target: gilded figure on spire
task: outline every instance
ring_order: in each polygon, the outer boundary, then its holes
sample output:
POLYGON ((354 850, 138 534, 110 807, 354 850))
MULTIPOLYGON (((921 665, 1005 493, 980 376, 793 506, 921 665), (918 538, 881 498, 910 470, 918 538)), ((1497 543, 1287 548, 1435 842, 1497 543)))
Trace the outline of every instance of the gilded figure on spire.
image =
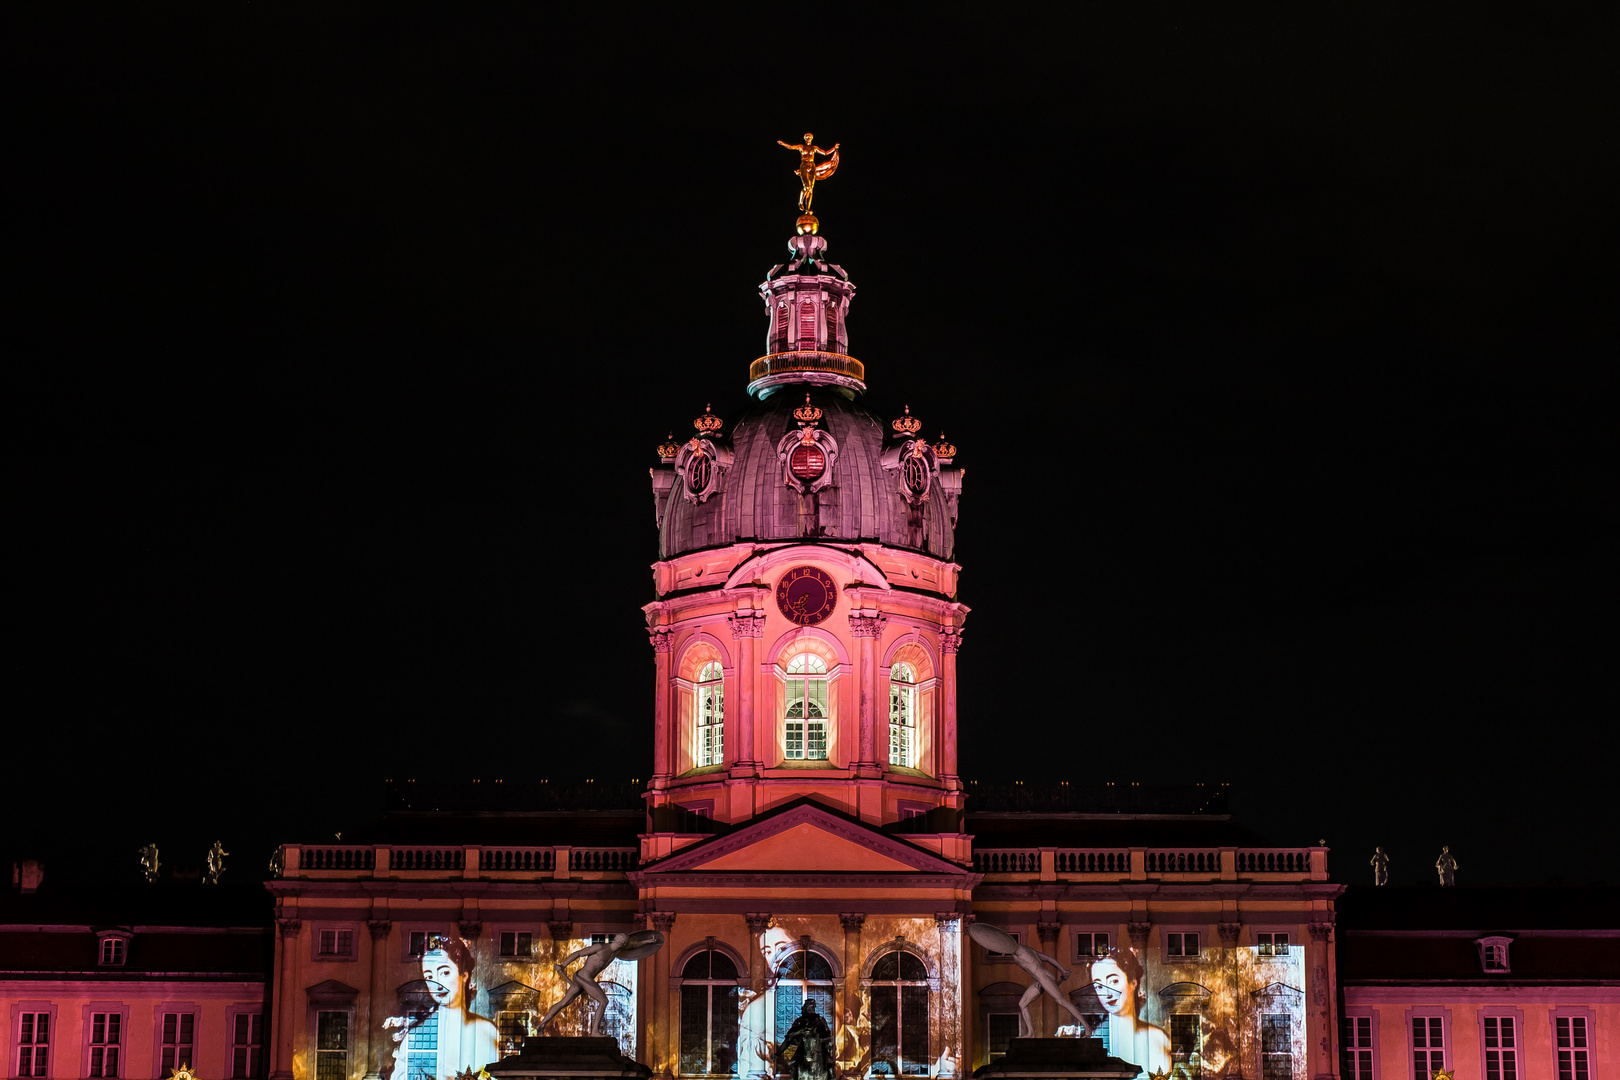
POLYGON ((838 143, 828 150, 815 146, 813 134, 806 132, 803 144, 790 144, 778 139, 779 145, 800 153, 800 164, 796 171, 801 183, 799 206, 802 215, 810 215, 814 186, 817 180, 825 180, 835 173, 839 164, 838 143), (827 157, 826 161, 818 163, 815 158, 817 154, 827 157))

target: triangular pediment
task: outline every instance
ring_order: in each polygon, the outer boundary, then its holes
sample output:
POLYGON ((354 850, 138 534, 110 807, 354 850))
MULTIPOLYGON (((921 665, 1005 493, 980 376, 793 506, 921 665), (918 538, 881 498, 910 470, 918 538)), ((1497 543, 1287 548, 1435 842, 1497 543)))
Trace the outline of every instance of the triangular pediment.
POLYGON ((888 836, 871 827, 807 801, 759 819, 727 834, 693 845, 643 869, 646 876, 675 873, 894 874, 964 874, 966 869, 888 836))

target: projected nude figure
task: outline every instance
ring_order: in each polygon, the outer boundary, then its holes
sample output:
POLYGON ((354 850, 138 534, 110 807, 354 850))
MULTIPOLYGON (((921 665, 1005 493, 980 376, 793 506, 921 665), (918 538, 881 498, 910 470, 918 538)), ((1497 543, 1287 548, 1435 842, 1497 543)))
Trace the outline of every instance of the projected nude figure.
POLYGON ((1088 1037, 1092 1034, 1091 1027, 1079 1010, 1062 992, 1046 966, 1056 969, 1064 980, 1071 974, 1056 959, 1021 943, 1003 930, 985 923, 972 923, 968 929, 969 935, 978 943, 992 952, 1011 955, 1015 963, 1030 975, 1035 982, 1024 992, 1019 1002, 1021 1038, 1038 1037, 1030 1013, 1030 1006, 1044 992, 1069 1012, 1088 1037))
POLYGON ((1140 1018, 1140 1009, 1145 1003, 1145 994, 1140 985, 1144 970, 1140 959, 1132 949, 1106 949, 1089 965, 1092 989, 1107 1014, 1110 1053, 1137 1066, 1150 1075, 1166 1074, 1171 1070, 1170 1043, 1166 1031, 1140 1018))
POLYGON ((767 1027, 766 1007, 770 991, 775 987, 777 972, 784 958, 798 946, 798 942, 781 927, 769 927, 758 935, 757 944, 764 962, 765 980, 763 987, 758 990, 750 988, 741 991, 739 997, 739 1020, 736 1059, 739 1078, 773 1076, 776 1049, 766 1037, 767 1027))
POLYGON ((472 1012, 474 958, 467 943, 454 935, 429 935, 421 960, 422 986, 431 1005, 428 1011, 409 1016, 384 1018, 384 1029, 397 1029, 392 1036, 398 1047, 389 1080, 400 1080, 425 1073, 442 1080, 498 1061, 498 1030, 493 1022, 472 1012))
POLYGON ((1449 846, 1443 844, 1443 849, 1435 864, 1439 877, 1439 885, 1444 886, 1455 886, 1455 881, 1454 875, 1459 866, 1456 860, 1450 853, 1449 846))
POLYGON ((563 1008, 583 995, 596 1005, 587 1018, 587 1036, 599 1036, 608 1006, 607 995, 596 980, 614 960, 634 961, 655 953, 664 943, 663 933, 653 930, 644 930, 631 934, 615 934, 605 942, 576 950, 554 966, 559 976, 571 986, 564 997, 552 1006, 538 1024, 538 1030, 543 1031, 563 1008), (567 966, 579 958, 585 961, 571 976, 567 966))

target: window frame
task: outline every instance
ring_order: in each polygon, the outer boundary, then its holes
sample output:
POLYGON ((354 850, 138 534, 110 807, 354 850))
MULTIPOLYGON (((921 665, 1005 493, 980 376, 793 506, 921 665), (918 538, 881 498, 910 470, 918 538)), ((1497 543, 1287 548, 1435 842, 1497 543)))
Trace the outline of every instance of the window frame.
MULTIPOLYGON (((79 1077, 92 1078, 91 1063, 94 1046, 104 1047, 117 1045, 119 1052, 121 1078, 117 1072, 110 1079, 106 1071, 105 1060, 99 1077, 103 1080, 127 1080, 128 1073, 129 1023, 131 1008, 127 1003, 108 1001, 91 1001, 83 1004, 81 1011, 81 1062, 79 1077), (104 1042, 93 1044, 93 1016, 97 1014, 117 1014, 120 1018, 120 1041, 116 1044, 104 1042)), ((60 1057, 56 1065, 60 1069, 60 1057)))
POLYGON ((110 930, 97 932, 97 966, 102 968, 125 967, 128 961, 129 952, 133 937, 131 932, 120 930, 110 930), (114 958, 108 960, 105 956, 109 943, 113 943, 117 954, 114 958))
POLYGON ((420 933, 423 937, 424 950, 427 938, 435 934, 444 935, 449 933, 446 923, 406 923, 400 933, 400 963, 413 964, 420 967, 422 952, 412 952, 412 936, 420 933))
POLYGON ((540 935, 533 929, 499 929, 495 934, 496 954, 495 958, 498 962, 515 963, 534 963, 537 959, 534 946, 540 935), (509 935, 513 937, 513 952, 506 952, 506 940, 509 935), (523 937, 528 937, 527 951, 518 951, 524 946, 523 937))
MULTIPOLYGON (((264 1080, 268 1058, 268 1019, 263 1002, 231 1004, 226 1009, 226 1028, 228 1057, 225 1070, 230 1080, 264 1080), (258 1069, 253 1068, 252 1042, 244 1044, 236 1042, 236 1030, 239 1017, 259 1017, 260 1039, 258 1045, 258 1069), (241 1079, 235 1075, 235 1052, 238 1046, 249 1047, 249 1070, 241 1079)), ((252 1033, 252 1022, 249 1018, 249 1038, 252 1033)))
POLYGON ((357 924, 340 922, 317 923, 312 929, 310 937, 311 961, 316 963, 339 962, 358 962, 359 938, 357 924), (321 951, 322 939, 328 933, 334 934, 334 944, 341 946, 343 942, 342 934, 347 933, 347 950, 329 953, 321 951))
MULTIPOLYGON (((1514 1042, 1514 1080, 1525 1080, 1525 1070, 1524 1041, 1525 1031, 1523 1009, 1509 1006, 1491 1005, 1481 1007, 1476 1016, 1476 1026, 1479 1045, 1480 1080, 1488 1080, 1489 1074, 1487 1070, 1486 1019, 1498 1020, 1498 1032, 1500 1032, 1500 1021, 1504 1019, 1513 1021, 1515 1027, 1514 1042)), ((1497 1051, 1501 1051, 1500 1036, 1497 1051)), ((1499 1075, 1498 1080, 1507 1080, 1499 1075)), ((1556 1070, 1556 1053, 1554 1064, 1556 1070)))
POLYGON ((1250 928, 1251 941, 1256 958, 1273 959, 1289 957, 1301 944, 1296 940, 1298 935, 1294 927, 1284 926, 1259 926, 1250 928), (1276 943, 1274 939, 1277 935, 1281 935, 1287 940, 1283 943, 1285 951, 1281 953, 1276 952, 1276 943), (1263 935, 1272 938, 1272 941, 1263 943, 1260 939, 1263 935))
MULTIPOLYGON (((1437 1005, 1416 1005, 1404 1011, 1405 1068, 1415 1069, 1414 1055, 1417 1049, 1413 1041, 1413 1020, 1417 1018, 1440 1018, 1442 1022, 1442 1069, 1453 1069, 1454 1047, 1451 1008, 1437 1005)), ((1428 1077, 1417 1078, 1414 1071, 1414 1080, 1429 1080, 1428 1077)))
POLYGON ((321 1015, 325 1013, 343 1014, 346 1018, 346 1047, 343 1052, 346 1060, 346 1066, 343 1076, 348 1080, 354 1076, 354 1058, 357 1048, 356 1030, 357 1026, 357 1010, 354 1004, 324 1004, 312 1001, 309 1005, 310 1023, 308 1033, 311 1067, 307 1080, 319 1080, 320 1053, 332 1053, 332 1051, 322 1051, 319 1045, 320 1039, 319 1027, 321 1015))
POLYGON ((724 738, 725 732, 725 669, 719 659, 710 659, 701 665, 693 682, 693 733, 692 760, 694 768, 708 768, 725 764, 724 738), (704 722, 706 701, 715 704, 714 714, 717 718, 708 723, 704 722), (710 729, 714 729, 709 744, 706 749, 706 736, 711 735, 710 729), (719 753, 715 754, 711 752, 717 741, 719 753), (703 677, 713 669, 712 678, 703 677))
MULTIPOLYGON (((1379 1021, 1382 1013, 1374 1008, 1345 1008, 1340 1020, 1356 1021, 1364 1019, 1369 1021, 1369 1048, 1354 1047, 1356 1051, 1367 1050, 1370 1054, 1371 1080, 1380 1080, 1380 1054, 1379 1021)), ((1360 1080, 1359 1074, 1355 1076, 1344 1075, 1343 1058, 1346 1047, 1342 1026, 1339 1037, 1341 1059, 1340 1064, 1341 1080, 1360 1080)))
POLYGON ((681 996, 681 1003, 675 1006, 673 1019, 676 1030, 675 1075, 689 1077, 740 1077, 736 1062, 731 1072, 712 1072, 716 1044, 714 1031, 715 1004, 714 993, 716 988, 734 989, 740 994, 748 985, 748 964, 732 950, 710 939, 679 959, 679 973, 671 977, 671 983, 681 996), (682 1071, 685 1030, 684 996, 690 987, 694 990, 701 988, 704 992, 706 1062, 712 1071, 695 1073, 682 1071), (710 955, 710 976, 706 978, 688 978, 685 974, 686 967, 694 960, 704 955, 710 955), (728 960, 737 974, 729 979, 712 977, 712 955, 719 955, 728 960))
POLYGON ((830 767, 831 732, 834 696, 833 687, 836 664, 831 664, 815 650, 806 648, 792 653, 778 669, 784 692, 779 729, 783 762, 828 762, 830 767), (823 716, 819 718, 805 716, 797 718, 789 716, 795 701, 804 701, 806 714, 812 699, 810 685, 820 681, 824 690, 821 700, 823 716), (808 757, 813 721, 821 724, 822 756, 808 757), (803 724, 800 756, 794 756, 790 751, 789 724, 803 724), (801 657, 807 657, 805 672, 792 672, 791 667, 801 657), (796 680, 805 687, 802 697, 795 698, 790 691, 796 680), (812 664, 820 664, 821 671, 813 670, 812 664))
MULTIPOLYGON (((896 1046, 901 1053, 899 1073, 893 1074, 895 1080, 905 1076, 929 1076, 929 1067, 936 1060, 933 1050, 934 1031, 930 1019, 932 996, 940 991, 940 979, 924 955, 891 942, 878 946, 869 957, 860 983, 868 1023, 876 1014, 873 993, 875 989, 893 989, 895 993, 896 1046), (906 1071, 907 1060, 903 1056, 905 1031, 904 1022, 904 992, 907 988, 923 990, 924 1056, 917 1064, 923 1069, 920 1073, 906 1071), (923 979, 875 979, 870 976, 880 961, 890 955, 912 958, 923 967, 923 979)), ((869 1045, 873 1053, 872 1064, 876 1064, 875 1052, 876 1038, 875 1025, 870 1025, 869 1045)), ((869 1067, 868 1076, 886 1075, 873 1072, 869 1067)))
POLYGON ((1588 1007, 1570 1006, 1555 1006, 1550 1011, 1549 1022, 1551 1038, 1551 1077, 1555 1080, 1559 1079, 1558 1046, 1558 1019, 1584 1019, 1585 1024, 1587 1080, 1598 1080, 1598 1066, 1602 1063, 1595 1051, 1597 1020, 1596 1010, 1588 1007))
POLYGON ((1504 935, 1488 935, 1475 939, 1482 973, 1489 975, 1507 975, 1511 973, 1511 946, 1514 940, 1512 936, 1504 935), (1501 966, 1492 966, 1489 959, 1495 949, 1500 949, 1501 966))
POLYGON ((153 1043, 153 1076, 161 1080, 168 1080, 170 1067, 162 1064, 163 1051, 166 1045, 189 1046, 192 1056, 183 1062, 177 1058, 172 1068, 178 1068, 182 1064, 196 1065, 195 1056, 199 1046, 203 1045, 201 1026, 202 1020, 201 1009, 195 1001, 166 1001, 155 1004, 153 1011, 154 1034, 153 1043), (192 1021, 192 1038, 190 1043, 164 1044, 164 1021, 166 1015, 182 1016, 190 1014, 192 1021))
POLYGON ((1117 943, 1117 931, 1112 927, 1102 928, 1083 926, 1068 927, 1072 943, 1071 954, 1075 963, 1089 963, 1095 959, 1097 954, 1094 950, 1096 935, 1102 935, 1107 938, 1107 947, 1115 947, 1117 943), (1081 937, 1085 937, 1094 951, 1082 952, 1080 946, 1081 937))
POLYGON ((917 768, 917 747, 919 726, 917 715, 920 693, 918 686, 920 679, 915 666, 905 660, 896 660, 889 668, 888 676, 889 690, 889 742, 888 765, 904 768, 917 768), (895 675, 898 668, 904 668, 910 679, 900 679, 895 675), (896 709, 902 703, 903 722, 896 723, 896 709), (902 760, 895 760, 898 752, 902 760))
MULTIPOLYGON (((10 1055, 7 1061, 8 1077, 18 1079, 22 1045, 21 1040, 22 1014, 48 1015, 48 1030, 45 1044, 47 1063, 45 1078, 60 1074, 58 1062, 60 1024, 57 1005, 50 1001, 34 999, 19 999, 11 1004, 8 1050, 10 1055)), ((30 1072, 30 1080, 38 1074, 30 1072)), ((39 1045, 31 1042, 30 1047, 39 1045)))
POLYGON ((1168 964, 1199 964, 1203 962, 1203 950, 1208 941, 1207 927, 1191 925, 1161 927, 1160 933, 1161 949, 1161 962, 1168 964), (1196 943, 1195 952, 1189 955, 1184 952, 1173 954, 1170 950, 1172 936, 1184 939, 1189 934, 1194 935, 1196 943))

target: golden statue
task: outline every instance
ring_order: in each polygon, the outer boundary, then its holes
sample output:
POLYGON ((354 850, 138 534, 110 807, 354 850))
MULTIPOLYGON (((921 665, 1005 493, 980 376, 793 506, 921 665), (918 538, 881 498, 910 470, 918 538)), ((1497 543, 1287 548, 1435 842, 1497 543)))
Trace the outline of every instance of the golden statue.
POLYGON ((802 215, 811 216, 811 203, 815 181, 827 179, 835 173, 839 162, 837 142, 831 149, 821 149, 815 145, 813 134, 806 132, 803 144, 789 144, 780 140, 778 144, 800 153, 800 164, 796 171, 801 183, 799 206, 802 215), (815 158, 817 154, 827 157, 826 161, 818 163, 815 158))

